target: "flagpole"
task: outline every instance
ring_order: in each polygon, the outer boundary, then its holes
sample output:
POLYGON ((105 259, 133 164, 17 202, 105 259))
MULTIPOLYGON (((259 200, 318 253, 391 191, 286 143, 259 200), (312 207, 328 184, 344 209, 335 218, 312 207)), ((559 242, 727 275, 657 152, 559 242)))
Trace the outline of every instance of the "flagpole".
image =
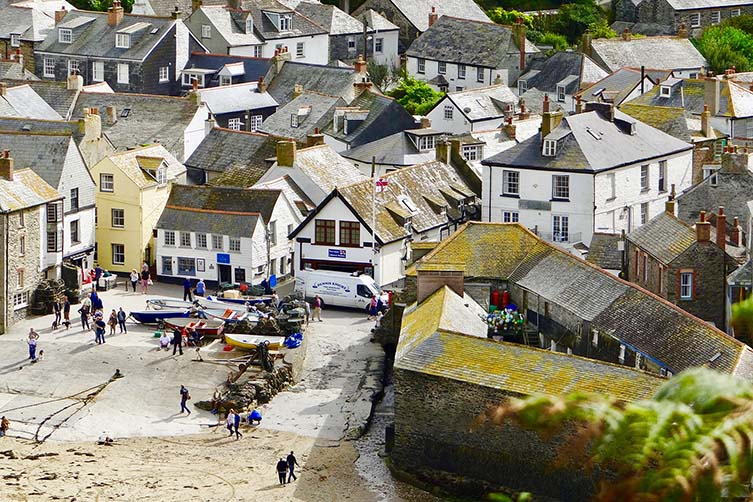
POLYGON ((375 156, 372 156, 371 174, 372 180, 372 250, 372 275, 375 281, 376 279, 376 255, 375 244, 376 238, 375 234, 376 218, 376 190, 375 163, 375 156))

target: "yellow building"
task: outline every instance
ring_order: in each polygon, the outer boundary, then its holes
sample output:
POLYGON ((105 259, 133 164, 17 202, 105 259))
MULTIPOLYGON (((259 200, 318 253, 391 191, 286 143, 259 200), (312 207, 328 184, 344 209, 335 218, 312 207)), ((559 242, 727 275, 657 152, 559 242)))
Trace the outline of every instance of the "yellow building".
POLYGON ((154 257, 152 239, 153 231, 169 197, 171 183, 185 183, 186 168, 161 145, 152 145, 107 156, 91 168, 97 187, 96 199, 97 213, 96 241, 97 245, 97 262, 103 268, 112 272, 128 273, 133 269, 140 270, 144 260, 152 266, 154 257))

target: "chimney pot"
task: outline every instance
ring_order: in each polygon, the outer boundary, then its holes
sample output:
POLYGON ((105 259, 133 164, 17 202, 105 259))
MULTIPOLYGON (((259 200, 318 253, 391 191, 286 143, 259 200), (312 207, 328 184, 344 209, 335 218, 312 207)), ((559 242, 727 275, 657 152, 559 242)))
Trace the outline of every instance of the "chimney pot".
POLYGON ((729 239, 732 244, 738 247, 742 246, 742 230, 739 224, 739 217, 734 217, 732 226, 730 230, 729 239))
POLYGON ((3 156, 0 160, 0 178, 3 178, 9 181, 13 181, 14 177, 14 162, 10 155, 10 151, 6 149, 4 152, 3 156))
POLYGON ((428 26, 430 27, 437 21, 438 17, 434 6, 432 6, 431 11, 428 18, 428 26))
POLYGON ((107 106, 106 111, 108 125, 112 125, 116 123, 117 121, 117 110, 115 106, 107 106))
POLYGON ((718 210, 717 218, 716 223, 716 243, 720 249, 725 250, 726 248, 726 216, 724 213, 724 209, 721 205, 718 210))
POLYGON ((65 6, 64 6, 59 10, 55 11, 54 18, 55 21, 55 25, 59 24, 66 15, 67 13, 65 6))
POLYGON ((264 76, 260 76, 258 80, 257 89, 259 93, 263 93, 267 91, 267 85, 264 79, 264 76))
POLYGON ((545 93, 544 95, 543 102, 543 113, 549 113, 550 109, 550 104, 548 96, 549 95, 545 93))
POLYGON ((108 10, 108 26, 118 26, 122 22, 124 15, 124 11, 121 4, 120 0, 113 0, 113 4, 108 10))
POLYGON ((705 218, 706 212, 702 210, 699 214, 699 221, 701 222, 705 222, 706 220, 705 218))
POLYGON ((5 96, 7 93, 7 84, 4 82, 0 82, 0 96, 5 96))

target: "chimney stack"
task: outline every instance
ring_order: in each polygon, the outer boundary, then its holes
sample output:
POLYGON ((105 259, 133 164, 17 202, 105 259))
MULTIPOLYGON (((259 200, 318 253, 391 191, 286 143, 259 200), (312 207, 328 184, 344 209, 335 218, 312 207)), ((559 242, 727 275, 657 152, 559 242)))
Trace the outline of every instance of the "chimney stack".
POLYGON ((361 74, 365 74, 366 72, 367 63, 366 62, 363 55, 359 54, 357 59, 354 64, 354 68, 356 73, 361 74))
POLYGON ((296 98, 299 96, 303 93, 304 89, 303 85, 301 84, 296 83, 297 84, 294 84, 293 92, 292 96, 294 100, 296 98))
POLYGON ((214 117, 210 111, 205 122, 205 128, 204 126, 205 138, 211 131, 211 130, 215 128, 216 124, 214 117))
POLYGON ((739 223, 739 217, 734 217, 732 226, 730 230, 729 239, 732 245, 739 247, 743 246, 742 245, 742 229, 739 223))
POLYGON ((67 14, 67 11, 64 5, 60 10, 55 11, 54 15, 55 25, 59 24, 67 14))
POLYGON ((324 135, 320 133, 319 128, 315 128, 313 133, 307 135, 307 139, 306 146, 311 147, 323 145, 325 144, 324 135))
POLYGON ((181 12, 178 5, 176 5, 174 9, 171 13, 171 18, 176 20, 181 18, 181 12))
POLYGON ((711 113, 708 108, 708 105, 704 104, 704 109, 701 115, 701 133, 704 137, 708 138, 712 136, 712 129, 710 121, 711 113))
POLYGON ((696 240, 699 242, 706 242, 710 241, 710 223, 705 220, 705 211, 700 211, 699 218, 699 222, 696 223, 696 240))
POLYGON ((257 87, 257 91, 260 93, 263 93, 267 91, 267 85, 265 81, 264 80, 264 76, 259 76, 257 87))
POLYGON ((716 242, 719 248, 720 248, 724 251, 726 248, 726 216, 724 213, 724 207, 720 206, 718 210, 716 222, 716 242))
POLYGON ((67 90, 81 91, 83 87, 83 76, 79 75, 74 71, 68 76, 67 81, 67 90))
POLYGON ((581 52, 585 55, 590 57, 592 52, 591 41, 592 41, 592 37, 590 33, 589 29, 586 29, 582 36, 581 45, 581 52))
POLYGON ((563 111, 551 112, 550 109, 550 102, 547 93, 544 97, 541 130, 541 136, 542 142, 545 137, 560 125, 563 115, 563 111))
POLYGON ((119 25, 122 21, 124 16, 124 11, 121 5, 120 0, 113 0, 113 4, 108 10, 108 25, 115 27, 119 25))
POLYGON ((685 23, 681 23, 677 32, 677 37, 680 38, 688 38, 689 34, 685 23))
POLYGON ((629 29, 627 28, 623 29, 622 38, 624 41, 631 41, 631 33, 629 29))
POLYGON ((438 290, 446 286, 459 295, 464 294, 464 268, 463 264, 447 263, 443 265, 442 270, 423 270, 421 264, 417 265, 417 279, 416 283, 417 287, 417 301, 419 304, 438 290))
POLYGON ((202 0, 192 0, 192 12, 194 12, 201 8, 202 4, 202 0))
POLYGON ((435 160, 442 163, 447 164, 451 164, 451 145, 449 141, 437 141, 435 149, 435 160))
POLYGON ((14 177, 14 163, 13 158, 10 157, 10 150, 5 150, 3 155, 0 158, 0 178, 3 178, 9 181, 13 181, 14 177))
POLYGON ((524 72, 526 65, 526 27, 521 18, 517 18, 515 23, 513 26, 513 32, 515 36, 515 42, 518 46, 519 50, 519 70, 521 74, 524 72))
POLYGON ((438 20, 438 16, 437 14, 434 6, 432 6, 431 11, 428 17, 428 26, 430 27, 438 20))
POLYGON ((575 113, 578 114, 582 113, 584 110, 584 104, 582 101, 582 97, 580 94, 576 96, 576 102, 575 113))
POLYGON ((296 159, 296 141, 288 140, 277 141, 276 150, 277 165, 283 167, 293 167, 296 159))
POLYGON ((510 140, 516 140, 516 126, 512 124, 512 117, 508 117, 504 126, 503 125, 503 130, 510 140))
POLYGON ((359 95, 365 91, 370 89, 372 87, 372 83, 368 78, 364 77, 363 77, 361 81, 362 82, 358 82, 354 83, 355 91, 355 95, 359 95))
POLYGON ((672 186, 672 192, 669 194, 668 199, 665 203, 665 212, 675 217, 676 213, 676 205, 674 187, 674 183, 672 186))
POLYGON ((0 82, 0 96, 5 96, 7 93, 7 84, 4 82, 0 82))
POLYGON ((519 110, 518 116, 518 120, 526 120, 530 118, 530 114, 526 107, 526 105, 525 101, 522 97, 519 102, 520 112, 519 110))
POLYGON ((116 123, 117 121, 117 110, 115 106, 107 106, 106 110, 107 122, 110 126, 116 123))
POLYGON ((720 103, 720 81, 711 74, 706 77, 704 84, 704 101, 708 108, 711 115, 716 115, 719 113, 720 103))
POLYGON ((427 129, 431 128, 431 120, 427 117, 422 117, 420 120, 420 128, 423 129, 427 129))

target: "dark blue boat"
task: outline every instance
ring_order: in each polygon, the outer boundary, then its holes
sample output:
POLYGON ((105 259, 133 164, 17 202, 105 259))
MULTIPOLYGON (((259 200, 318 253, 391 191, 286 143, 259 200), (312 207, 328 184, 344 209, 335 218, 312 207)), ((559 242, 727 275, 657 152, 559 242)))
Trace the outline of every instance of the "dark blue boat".
POLYGON ((169 318, 179 317, 184 318, 189 317, 190 310, 186 309, 180 310, 157 310, 135 311, 130 312, 130 317, 136 321, 143 324, 158 324, 162 319, 169 318))

